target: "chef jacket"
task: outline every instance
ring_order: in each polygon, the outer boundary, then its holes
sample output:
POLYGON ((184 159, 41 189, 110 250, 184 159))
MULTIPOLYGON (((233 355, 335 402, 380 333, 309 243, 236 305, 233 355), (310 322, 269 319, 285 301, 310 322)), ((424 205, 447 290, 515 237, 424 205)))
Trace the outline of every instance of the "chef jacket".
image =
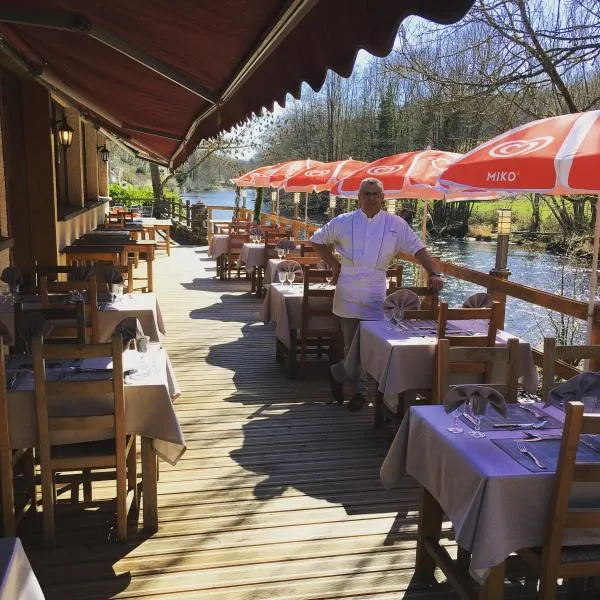
POLYGON ((383 318, 382 305, 386 295, 386 271, 393 258, 400 252, 415 254, 425 247, 423 243, 401 217, 381 210, 370 218, 361 209, 337 216, 313 234, 310 241, 319 244, 333 246, 340 255, 341 269, 334 297, 333 313, 341 317, 368 320, 378 320, 383 318))

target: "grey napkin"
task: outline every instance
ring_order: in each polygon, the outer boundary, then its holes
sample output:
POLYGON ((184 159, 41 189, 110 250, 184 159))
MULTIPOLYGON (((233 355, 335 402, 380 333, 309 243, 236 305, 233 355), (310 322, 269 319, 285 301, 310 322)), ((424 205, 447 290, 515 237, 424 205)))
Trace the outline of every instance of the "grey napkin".
POLYGON ((250 236, 261 236, 261 238, 264 234, 263 230, 259 227, 251 227, 248 232, 250 236))
POLYGON ((563 405, 567 402, 580 400, 584 396, 600 396, 600 373, 596 372, 585 372, 573 377, 550 391, 546 400, 545 406, 554 405, 563 405))
POLYGON ((296 245, 294 241, 283 239, 285 240, 279 240, 276 245, 276 248, 283 249, 287 251, 295 250, 296 249, 296 245))
POLYGON ((301 265, 297 261, 291 260, 284 260, 278 263, 275 269, 275 276, 279 272, 283 271, 288 272, 294 272, 296 275, 295 282, 301 282, 303 278, 303 271, 301 265))
POLYGON ((137 339, 144 336, 144 332, 139 320, 135 317, 127 317, 117 324, 113 332, 121 335, 124 349, 128 346, 132 339, 137 339))
POLYGON ((12 291, 16 286, 21 286, 24 282, 22 273, 14 266, 10 266, 5 268, 2 272, 0 276, 0 280, 8 284, 12 291))
POLYGON ((501 393, 494 389, 486 386, 478 385, 459 385, 452 388, 445 397, 443 401, 443 405, 446 413, 450 413, 463 404, 469 401, 474 415, 483 415, 488 405, 493 407, 496 411, 504 417, 508 416, 508 408, 505 399, 501 393))
POLYGON ((105 281, 108 285, 112 284, 116 284, 123 283, 123 277, 121 272, 115 268, 110 266, 108 266, 101 269, 101 275, 105 281))
POLYGON ((404 319, 404 310, 418 310, 420 306, 419 296, 410 290, 400 289, 389 295, 383 302, 383 311, 386 318, 391 318, 404 319))
POLYGON ((462 308, 488 308, 492 307, 493 303, 493 299, 492 295, 484 292, 480 292, 472 295, 463 302, 462 308))
POLYGON ((95 268, 92 266, 75 266, 70 269, 68 276, 68 281, 88 281, 95 273, 95 268))

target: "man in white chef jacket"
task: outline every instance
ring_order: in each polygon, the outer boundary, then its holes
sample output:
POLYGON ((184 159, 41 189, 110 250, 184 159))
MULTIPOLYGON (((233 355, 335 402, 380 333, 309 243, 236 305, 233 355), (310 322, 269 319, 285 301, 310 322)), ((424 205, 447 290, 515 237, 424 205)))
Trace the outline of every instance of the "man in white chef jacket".
MULTIPOLYGON (((400 252, 413 254, 429 275, 429 286, 441 291, 443 284, 439 273, 435 272, 431 256, 422 242, 403 219, 382 209, 384 198, 383 184, 377 179, 368 177, 361 182, 358 197, 360 205, 359 209, 334 218, 315 233, 310 240, 317 254, 330 265, 333 272, 333 283, 337 283, 334 298, 333 313, 340 317, 341 328, 344 341, 344 355, 347 354, 361 320, 381 320, 383 316, 382 305, 386 295, 386 271, 393 258, 400 252), (334 249, 341 255, 339 261, 333 254, 334 249)), ((366 401, 367 383, 365 374, 361 370, 352 382, 353 396, 348 406, 349 410, 360 410, 366 401)), ((343 402, 342 385, 332 378, 332 391, 337 401, 343 402)))

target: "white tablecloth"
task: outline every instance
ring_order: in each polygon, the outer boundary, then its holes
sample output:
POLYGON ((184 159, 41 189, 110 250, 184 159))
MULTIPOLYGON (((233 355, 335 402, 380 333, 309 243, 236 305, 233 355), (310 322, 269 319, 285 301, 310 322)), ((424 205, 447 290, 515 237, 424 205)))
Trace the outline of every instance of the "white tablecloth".
MULTIPOLYGON (((151 341, 156 342, 161 341, 161 335, 166 333, 165 327, 156 294, 152 293, 125 294, 118 302, 102 305, 98 315, 100 342, 109 341, 116 326, 124 319, 128 317, 135 317, 139 320, 145 335, 149 336, 151 341)), ((11 336, 11 341, 14 341, 14 314, 12 305, 0 305, 0 321, 8 330, 11 336)))
MULTIPOLYGON (((125 351, 124 356, 124 370, 135 369, 143 371, 143 375, 135 374, 126 378, 125 392, 126 414, 126 428, 128 433, 135 434, 153 439, 153 447, 158 455, 171 464, 175 464, 185 450, 185 441, 172 402, 180 393, 171 364, 165 351, 157 344, 151 344, 141 365, 140 356, 136 351, 125 351)), ((34 379, 32 371, 22 371, 17 382, 16 389, 8 391, 8 405, 11 445, 14 449, 34 447, 36 441, 36 418, 34 390, 34 379)), ((50 407, 53 413, 65 415, 72 414, 75 405, 79 415, 88 411, 95 415, 99 408, 106 402, 106 398, 92 398, 88 397, 54 399, 50 407)), ((109 358, 85 360, 80 368, 111 368, 112 364, 109 358)), ((55 443, 77 443, 85 439, 57 439, 55 443)), ((9 362, 9 375, 13 364, 9 362)))
POLYGON ((263 266, 265 258, 265 245, 261 244, 245 243, 242 248, 240 255, 240 263, 245 265, 247 271, 254 268, 254 267, 263 266))
POLYGON ((267 267, 266 266, 263 282, 264 280, 264 284, 274 283, 278 283, 278 279, 276 277, 276 266, 283 260, 278 258, 274 259, 273 258, 268 260, 267 267))
POLYGON ((229 234, 216 234, 212 236, 211 242, 208 249, 208 256, 215 258, 227 253, 228 248, 229 234))
MULTIPOLYGON (((440 406, 411 407, 400 427, 381 468, 381 479, 387 489, 392 488, 400 482, 404 474, 410 475, 428 490, 438 502, 454 526, 456 540, 461 547, 472 553, 470 572, 478 580, 486 578, 489 569, 502 563, 510 553, 522 548, 540 546, 543 542, 547 511, 552 492, 554 471, 532 473, 493 443, 492 439, 526 437, 519 431, 500 431, 486 432, 486 438, 475 439, 467 435, 468 426, 464 425, 465 433, 456 435, 446 431, 454 419, 440 406)), ((576 490, 573 501, 598 501, 599 493, 596 484, 583 485, 576 490)), ((578 537, 566 537, 567 543, 600 543, 599 532, 587 531, 578 533, 578 537)), ((558 409, 549 407, 548 413, 562 421, 565 415, 558 409)), ((544 430, 543 435, 557 434, 562 430, 544 430)))
MULTIPOLYGON (((346 372, 350 374, 354 372, 358 364, 379 383, 378 388, 384 395, 398 394, 411 389, 427 389, 432 387, 437 339, 435 334, 419 329, 407 321, 408 330, 388 331, 388 324, 384 321, 362 321, 344 363, 346 372)), ((527 342, 520 340, 520 382, 527 391, 535 392, 538 385, 538 375, 534 364, 530 346, 527 342)), ((481 323, 465 321, 456 321, 456 326, 466 331, 476 331, 481 328, 481 323)), ((505 344, 512 335, 500 330, 497 336, 497 344, 505 344)))
POLYGON ((44 600, 44 595, 23 548, 19 538, 0 538, 0 600, 44 600))
MULTIPOLYGON (((290 347, 290 329, 300 329, 302 322, 303 284, 284 285, 280 284, 272 284, 267 287, 267 291, 261 307, 261 319, 266 324, 272 321, 276 322, 276 336, 286 347, 290 347)), ((331 317, 319 317, 313 318, 311 325, 316 328, 328 329, 336 326, 336 317, 332 315, 331 317)), ((311 300, 317 308, 332 309, 333 303, 333 298, 315 298, 311 300)))

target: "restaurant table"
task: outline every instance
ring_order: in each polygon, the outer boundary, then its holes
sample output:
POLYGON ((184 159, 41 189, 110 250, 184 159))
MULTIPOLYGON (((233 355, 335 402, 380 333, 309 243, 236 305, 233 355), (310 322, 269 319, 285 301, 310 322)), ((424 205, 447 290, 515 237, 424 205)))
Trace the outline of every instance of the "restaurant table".
POLYGON ((23 548, 19 538, 0 538, 0 600, 44 600, 44 595, 23 548))
MULTIPOLYGON (((261 306, 261 320, 266 324, 273 321, 276 323, 276 337, 283 345, 291 350, 295 348, 296 333, 302 324, 302 305, 304 288, 303 283, 287 285, 277 283, 266 286, 267 292, 261 306)), ((314 328, 329 329, 335 327, 337 319, 332 313, 332 317, 314 317, 311 321, 314 328)), ((327 310, 331 310, 333 306, 333 298, 314 298, 311 302, 313 306, 327 310)), ((326 284, 314 284, 323 289, 334 289, 326 284)))
POLYGON ((239 263, 246 265, 246 271, 248 272, 256 267, 261 267, 264 265, 265 255, 265 244, 263 243, 256 244, 250 243, 244 243, 240 255, 239 263))
MULTIPOLYGON (((401 424, 381 468, 380 477, 387 490, 397 486, 405 474, 414 478, 423 487, 421 504, 415 575, 422 580, 432 580, 434 561, 430 555, 442 556, 444 551, 438 545, 444 512, 452 523, 459 547, 471 553, 469 573, 474 580, 483 584, 484 598, 502 599, 505 560, 513 552, 524 547, 540 547, 543 543, 547 509, 550 502, 556 471, 551 467, 533 473, 534 464, 518 462, 491 440, 526 438, 524 431, 506 430, 486 431, 486 438, 476 439, 467 435, 471 428, 468 422, 462 423, 463 434, 452 434, 447 429, 453 422, 453 416, 446 414, 442 405, 411 407, 401 424)), ((573 502, 597 502, 600 495, 596 485, 581 484, 574 489, 573 502)), ((578 531, 577 537, 565 534, 566 544, 596 544, 600 542, 600 531, 578 531)), ((555 418, 562 424, 565 414, 556 407, 542 408, 542 404, 529 404, 555 418)), ((556 435, 563 431, 559 429, 535 430, 539 435, 556 435)), ((531 451, 536 453, 536 442, 531 442, 531 451)), ((459 569, 457 565, 448 563, 452 569, 459 569)), ((523 461, 529 460, 516 451, 523 461)))
POLYGON ((217 258, 223 254, 226 254, 228 249, 229 234, 215 234, 212 238, 208 248, 208 256, 213 258, 217 258))
POLYGON ((277 259, 272 258, 268 260, 263 280, 264 284, 277 283, 279 282, 276 273, 276 268, 278 264, 282 262, 283 259, 277 259))
MULTIPOLYGON (((406 321, 402 323, 406 329, 392 330, 386 321, 362 321, 344 362, 346 374, 353 374, 359 365, 378 382, 378 390, 385 396, 396 395, 411 389, 428 389, 432 387, 437 341, 437 336, 434 332, 435 322, 406 321)), ((535 392, 538 386, 538 376, 530 346, 527 342, 519 339, 519 380, 526 391, 535 392)), ((451 325, 456 328, 456 333, 464 332, 475 333, 487 329, 487 322, 478 321, 450 321, 451 325)), ((516 337, 504 331, 498 331, 496 341, 497 345, 506 345, 508 338, 516 337)), ((495 364, 492 380, 501 377, 506 365, 495 364)))
MULTIPOLYGON (((136 351, 128 350, 123 353, 123 363, 126 374, 125 385, 126 433, 141 436, 142 458, 142 486, 144 494, 144 526, 153 530, 157 528, 156 497, 156 455, 174 466, 187 448, 173 405, 180 392, 171 363, 165 350, 158 344, 150 344, 148 352, 142 355, 136 351)), ((36 445, 36 415, 33 372, 30 367, 30 357, 16 355, 10 358, 7 364, 8 376, 19 373, 14 388, 8 391, 7 398, 11 445, 13 449, 30 448, 36 445)), ((72 415, 75 407, 78 416, 92 410, 95 414, 102 408, 105 398, 88 396, 79 398, 70 396, 65 398, 52 398, 51 413, 65 416, 72 415)), ((84 380, 94 371, 112 368, 111 358, 84 359, 78 366, 62 366, 55 369, 60 380, 78 379, 84 380)), ((78 443, 87 441, 84 433, 78 436, 70 433, 68 438, 55 437, 55 442, 61 444, 78 443)), ((94 432, 94 440, 112 437, 112 432, 108 430, 104 436, 99 432, 94 432)))
POLYGON ((171 229, 172 223, 170 219, 161 219, 150 217, 143 217, 138 220, 134 219, 134 223, 140 222, 144 229, 148 231, 151 240, 156 240, 156 232, 162 232, 165 236, 165 245, 164 247, 168 256, 170 256, 171 236, 171 229))
MULTIPOLYGON (((98 321, 100 342, 105 342, 110 340, 116 326, 125 318, 134 317, 138 319, 145 335, 150 337, 150 341, 159 342, 166 331, 156 293, 136 294, 126 294, 116 301, 107 303, 99 303, 98 321)), ((7 329, 11 337, 11 341, 15 342, 14 319, 14 307, 10 304, 0 304, 0 321, 7 329)), ((24 306, 25 310, 40 308, 39 301, 28 301, 24 299, 24 306)))

